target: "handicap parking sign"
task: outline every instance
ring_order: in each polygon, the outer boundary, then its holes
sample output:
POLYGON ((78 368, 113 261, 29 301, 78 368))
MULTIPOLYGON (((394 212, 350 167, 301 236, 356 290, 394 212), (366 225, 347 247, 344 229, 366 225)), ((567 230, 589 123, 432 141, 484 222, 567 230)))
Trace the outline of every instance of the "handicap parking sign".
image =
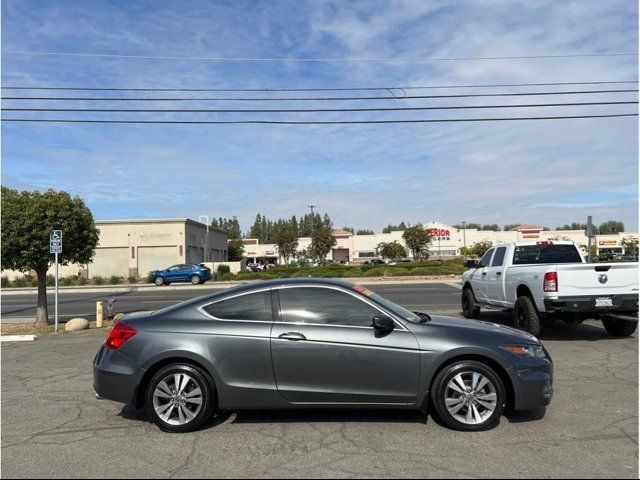
POLYGON ((62 253, 62 230, 52 230, 50 237, 50 253, 62 253))

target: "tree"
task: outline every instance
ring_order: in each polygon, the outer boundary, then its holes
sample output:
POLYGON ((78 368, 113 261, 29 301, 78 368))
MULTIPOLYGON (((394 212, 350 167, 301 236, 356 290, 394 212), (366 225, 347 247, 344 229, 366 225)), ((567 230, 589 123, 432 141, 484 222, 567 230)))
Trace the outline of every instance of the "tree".
POLYGON ((232 239, 228 241, 228 261, 235 262, 244 260, 244 245, 241 239, 232 239))
POLYGON ((235 216, 229 219, 221 217, 217 219, 214 218, 211 222, 211 226, 221 229, 227 232, 229 239, 239 239, 242 237, 241 233, 240 224, 235 216))
POLYGON ((294 256, 298 247, 298 239, 297 235, 290 226, 278 228, 274 235, 274 240, 276 244, 279 256, 283 259, 285 264, 289 264, 289 259, 294 256))
POLYGON ((471 254, 476 256, 480 259, 492 246, 492 242, 487 240, 485 240, 478 242, 474 243, 471 247, 471 254))
POLYGON ((362 230, 357 230, 356 235, 374 235, 375 233, 374 231, 367 229, 360 229, 362 230))
POLYGON ((481 230, 486 231, 500 231, 500 229, 499 225, 495 224, 491 224, 489 225, 482 225, 482 226, 481 230))
POLYGON ((73 197, 66 192, 58 192, 50 189, 44 192, 36 191, 17 191, 2 186, 1 217, 2 239, 1 253, 4 269, 14 269, 22 272, 35 271, 38 279, 38 294, 35 326, 44 326, 48 325, 48 313, 46 291, 46 279, 47 271, 55 259, 49 249, 49 233, 54 229, 62 230, 63 250, 59 257, 59 263, 66 266, 70 263, 81 264, 88 264, 93 258, 99 237, 99 231, 95 226, 92 213, 79 196, 73 197))
POLYGON ((598 234, 616 234, 625 231, 624 223, 620 221, 610 220, 601 224, 598 228, 598 234))
POLYGON ((354 233, 354 229, 351 227, 346 227, 346 226, 342 228, 344 229, 342 230, 347 231, 353 234, 354 233))
POLYGON ((633 254, 637 255, 639 248, 639 241, 638 237, 626 237, 621 241, 621 245, 623 248, 626 254, 633 254))
POLYGON ((310 247, 310 252, 313 257, 319 261, 323 262, 333 247, 337 244, 337 240, 333 234, 331 227, 324 227, 319 229, 314 230, 310 247))
POLYGON ((415 225, 417 226, 410 227, 405 230, 402 237, 404 240, 406 245, 412 253, 414 260, 418 260, 428 257, 428 246, 432 239, 427 230, 420 225, 415 225))
POLYGON ((393 259, 403 258, 407 256, 407 252, 404 246, 397 241, 391 242, 383 242, 379 244, 377 248, 379 255, 384 258, 393 259))
POLYGON ((393 231, 403 231, 407 229, 407 224, 406 226, 405 222, 402 222, 398 225, 394 225, 388 224, 388 226, 384 228, 383 227, 382 233, 390 233, 393 231))
POLYGON ((503 228, 504 231, 510 231, 520 226, 522 224, 505 224, 503 228))

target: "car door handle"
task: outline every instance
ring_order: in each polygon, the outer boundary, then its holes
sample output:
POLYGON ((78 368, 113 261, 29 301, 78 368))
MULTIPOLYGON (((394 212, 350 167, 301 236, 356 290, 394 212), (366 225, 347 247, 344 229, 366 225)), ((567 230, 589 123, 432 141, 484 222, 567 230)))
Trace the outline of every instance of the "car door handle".
POLYGON ((486 276, 487 274, 487 272, 482 272, 481 274, 482 276, 486 276))
POLYGON ((496 274, 497 276, 501 276, 502 274, 502 272, 497 272, 496 274))
POLYGON ((279 336, 278 338, 280 339, 294 341, 301 341, 306 340, 306 338, 303 334, 295 332, 287 332, 289 333, 284 333, 279 336))

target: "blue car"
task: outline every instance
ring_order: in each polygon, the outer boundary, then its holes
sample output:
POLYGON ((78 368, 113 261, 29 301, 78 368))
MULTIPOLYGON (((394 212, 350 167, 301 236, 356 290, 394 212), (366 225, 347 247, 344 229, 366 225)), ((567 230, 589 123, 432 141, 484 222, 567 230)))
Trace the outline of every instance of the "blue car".
POLYGON ((190 282, 195 285, 204 283, 212 277, 210 269, 204 265, 184 264, 178 264, 163 270, 157 270, 150 273, 149 280, 159 286, 168 285, 173 282, 190 282))

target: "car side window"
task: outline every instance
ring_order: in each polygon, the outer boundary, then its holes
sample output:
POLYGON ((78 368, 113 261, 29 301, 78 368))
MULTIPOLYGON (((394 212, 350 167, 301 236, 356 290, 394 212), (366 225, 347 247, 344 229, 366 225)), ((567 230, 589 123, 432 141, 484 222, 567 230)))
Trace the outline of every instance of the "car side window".
POLYGON ((180 268, 180 270, 186 271, 188 270, 192 270, 194 268, 193 265, 181 265, 180 268))
POLYGON ((166 270, 171 271, 175 271, 179 270, 179 266, 177 265, 175 265, 170 267, 166 270))
POLYGON ((282 321, 289 323, 300 323, 368 327, 372 327, 373 317, 380 313, 377 309, 347 293, 335 289, 316 287, 299 287, 297 288, 283 288, 278 290, 279 294, 282 321))
POLYGON ((204 311, 210 315, 219 319, 228 320, 272 321, 272 310, 271 295, 270 291, 263 291, 234 297, 209 304, 203 307, 204 311))
POLYGON ((489 266, 494 250, 495 249, 489 249, 482 258, 480 262, 480 267, 485 267, 489 266))
POLYGON ((504 263, 504 261, 506 253, 506 247, 498 247, 495 252, 491 265, 492 266, 502 266, 504 263))

